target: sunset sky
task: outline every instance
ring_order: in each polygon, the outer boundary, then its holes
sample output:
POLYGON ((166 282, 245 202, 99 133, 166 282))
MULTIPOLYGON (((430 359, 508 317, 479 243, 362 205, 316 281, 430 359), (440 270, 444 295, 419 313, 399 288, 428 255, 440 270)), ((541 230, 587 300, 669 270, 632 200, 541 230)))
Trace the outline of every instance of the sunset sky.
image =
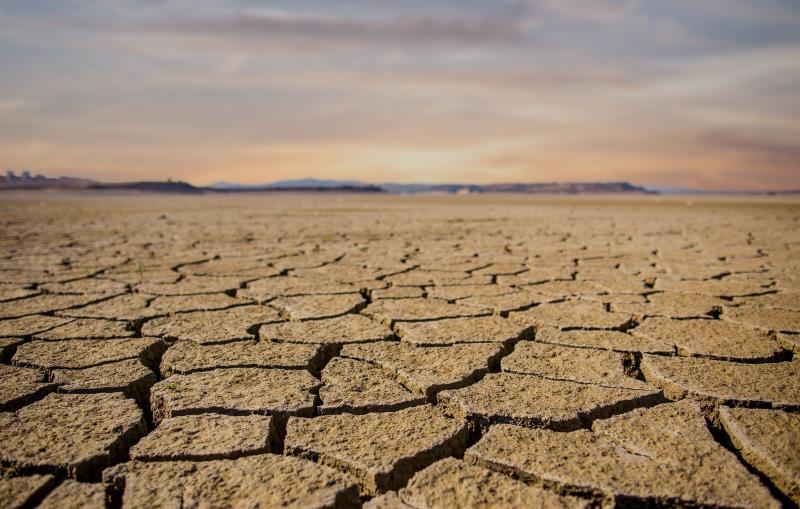
POLYGON ((253 183, 300 177, 356 179, 372 182, 454 182, 629 181, 650 186, 719 189, 800 189, 800 0, 296 0, 291 2, 184 0, 24 0, 0 2, 0 168, 114 181, 175 178, 202 185, 218 181, 253 183))

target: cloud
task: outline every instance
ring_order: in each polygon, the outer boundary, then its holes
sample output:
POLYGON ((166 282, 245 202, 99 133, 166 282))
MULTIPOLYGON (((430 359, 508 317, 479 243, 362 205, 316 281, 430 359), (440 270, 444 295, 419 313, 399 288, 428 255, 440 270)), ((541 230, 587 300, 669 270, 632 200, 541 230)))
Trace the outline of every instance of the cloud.
POLYGON ((619 15, 631 8, 636 4, 636 0, 520 0, 520 2, 530 7, 535 11, 550 12, 565 16, 584 18, 600 18, 619 15))
POLYGON ((0 98, 0 112, 7 112, 19 110, 24 108, 29 105, 24 99, 16 98, 0 98))
POLYGON ((97 2, 38 0, 34 2, 7 2, 0 10, 0 67, 10 70, 0 82, 0 159, 37 170, 83 168, 100 178, 170 175, 198 182, 218 180, 234 172, 241 181, 270 179, 258 171, 367 179, 378 172, 386 179, 491 180, 502 170, 504 180, 572 179, 619 180, 731 187, 776 183, 791 184, 800 181, 796 89, 800 40, 800 11, 795 0, 677 0, 666 2, 623 0, 362 0, 284 2, 244 0, 104 0, 97 2))
POLYGON ((791 169, 797 172, 800 181, 800 141, 785 141, 725 131, 715 131, 707 134, 701 138, 700 142, 718 150, 736 153, 742 157, 747 157, 750 161, 770 164, 770 166, 791 169))
POLYGON ((243 13, 232 15, 156 22, 142 27, 147 30, 172 35, 186 35, 205 38, 214 37, 254 40, 311 43, 320 45, 333 44, 403 44, 417 46, 432 44, 461 44, 509 42, 519 41, 524 36, 530 25, 528 20, 506 17, 469 18, 465 17, 444 18, 417 16, 370 19, 358 19, 327 16, 297 15, 269 11, 257 13, 243 13))

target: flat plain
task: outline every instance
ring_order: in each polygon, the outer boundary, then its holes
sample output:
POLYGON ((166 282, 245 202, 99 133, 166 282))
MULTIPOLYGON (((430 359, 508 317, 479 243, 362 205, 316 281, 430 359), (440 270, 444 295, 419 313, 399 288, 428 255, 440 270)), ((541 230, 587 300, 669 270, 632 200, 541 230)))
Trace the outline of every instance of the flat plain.
POLYGON ((394 196, 303 194, 188 196, 7 193, 0 202, 0 507, 355 507, 380 508, 685 506, 690 507, 796 507, 800 500, 800 204, 791 198, 726 198, 639 196, 394 196))

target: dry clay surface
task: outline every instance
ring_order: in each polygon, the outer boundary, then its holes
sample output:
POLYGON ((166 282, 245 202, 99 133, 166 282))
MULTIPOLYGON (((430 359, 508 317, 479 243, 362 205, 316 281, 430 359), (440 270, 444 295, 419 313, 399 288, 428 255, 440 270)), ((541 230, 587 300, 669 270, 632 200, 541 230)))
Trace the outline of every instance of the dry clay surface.
POLYGON ((8 193, 0 197, 0 507, 293 507, 398 509, 521 507, 796 507, 800 500, 800 275, 800 203, 783 198, 714 199, 647 197, 408 197, 336 195, 177 196, 8 193))

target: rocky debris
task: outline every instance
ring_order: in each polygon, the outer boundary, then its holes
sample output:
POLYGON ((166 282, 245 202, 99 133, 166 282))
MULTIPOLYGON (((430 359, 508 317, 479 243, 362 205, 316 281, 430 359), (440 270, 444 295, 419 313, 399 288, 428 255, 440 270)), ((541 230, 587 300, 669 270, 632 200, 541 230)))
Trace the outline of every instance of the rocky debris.
POLYGON ((476 381, 486 374, 491 366, 496 365, 504 350, 500 343, 474 343, 435 347, 419 347, 403 342, 380 342, 376 343, 345 345, 339 354, 343 357, 368 362, 378 366, 407 388, 433 399, 436 393, 445 389, 462 387, 476 381))
POLYGON ((232 368, 192 373, 188 375, 174 375, 159 382, 151 388, 151 401, 153 417, 156 422, 169 417, 207 413, 220 413, 232 415, 261 414, 268 415, 309 415, 313 413, 315 396, 311 391, 321 386, 320 382, 306 371, 294 370, 247 368, 232 368))
POLYGON ((237 291, 237 297, 256 301, 261 303, 268 302, 280 297, 287 297, 307 295, 330 295, 351 294, 359 292, 359 287, 353 284, 336 282, 328 282, 312 279, 289 277, 271 277, 249 282, 246 288, 237 291))
POLYGON ((629 313, 642 317, 693 318, 698 318, 715 316, 722 312, 725 301, 718 298, 701 295, 672 292, 663 292, 647 295, 647 303, 635 303, 611 304, 614 311, 629 313))
POLYGON ((41 315, 31 315, 20 318, 4 320, 0 320, 0 337, 9 337, 28 336, 51 329, 60 325, 68 323, 72 320, 68 318, 41 315))
POLYGON ((385 325, 361 315, 350 314, 328 319, 277 323, 264 325, 259 328, 258 335, 262 341, 339 345, 349 343, 364 343, 387 340, 393 337, 392 331, 385 325))
POLYGON ((649 318, 630 332, 635 336, 661 342, 670 342, 676 345, 678 354, 682 356, 694 356, 748 362, 772 360, 782 353, 782 348, 776 340, 767 333, 744 325, 718 320, 703 319, 685 320, 675 320, 663 318, 649 318))
POLYGON ((19 338, 0 338, 0 363, 8 363, 11 359, 18 346, 25 342, 24 340, 19 338))
POLYGON ((289 418, 284 448, 288 454, 314 459, 318 462, 345 471, 358 481, 364 494, 372 495, 403 486, 415 472, 442 458, 458 453, 463 449, 467 434, 466 422, 441 416, 433 407, 427 405, 393 412, 358 415, 345 414, 317 417, 313 419, 289 418))
POLYGON ((32 339, 46 340, 87 339, 107 339, 132 337, 136 334, 127 322, 98 319, 78 319, 34 335, 32 339))
POLYGON ((184 374, 221 368, 263 368, 306 369, 313 372, 319 371, 323 361, 324 351, 319 345, 245 341, 223 344, 200 345, 192 341, 178 341, 163 356, 161 364, 161 372, 164 377, 174 374, 184 374))
POLYGON ((103 468, 123 458, 129 447, 139 439, 146 431, 142 413, 133 401, 119 394, 52 394, 13 413, 0 413, 0 460, 22 472, 47 472, 62 473, 79 480, 93 480, 98 478, 103 468))
POLYGON ((128 359, 122 361, 99 365, 83 369, 54 369, 51 374, 51 380, 58 385, 59 392, 72 393, 86 393, 121 392, 128 397, 135 399, 142 406, 148 406, 150 387, 156 383, 157 379, 156 374, 137 359, 128 359))
POLYGON ((11 361, 16 365, 37 367, 45 369, 81 369, 129 359, 138 359, 147 366, 157 366, 165 348, 164 342, 156 338, 131 338, 128 339, 92 340, 36 341, 27 342, 19 346, 11 361))
POLYGON ((345 358, 337 357, 331 360, 322 372, 321 378, 324 385, 320 389, 319 394, 322 404, 317 408, 320 414, 347 413, 363 413, 396 410, 428 402, 425 397, 411 392, 384 372, 381 368, 372 364, 345 358))
POLYGON ((241 304, 243 302, 224 294, 215 294, 180 296, 167 296, 155 297, 142 294, 128 294, 116 297, 83 307, 57 312, 59 316, 86 318, 100 318, 133 321, 138 321, 149 318, 167 316, 172 314, 193 311, 207 311, 227 308, 241 304))
POLYGON ((159 318, 146 322, 142 328, 142 334, 150 336, 156 336, 171 340, 192 341, 201 344, 228 343, 234 341, 255 339, 254 329, 262 324, 282 321, 279 313, 274 309, 264 306, 241 306, 223 310, 190 312, 159 318))
POLYGON ((35 507, 57 483, 56 477, 49 475, 29 475, 31 476, 11 477, 0 477, 0 507, 8 509, 21 509, 29 507, 35 507))
POLYGON ((755 404, 780 408, 800 408, 800 362, 795 361, 789 362, 755 364, 731 362, 709 359, 652 356, 645 355, 641 364, 641 370, 647 382, 663 389, 666 396, 671 399, 680 399, 688 397, 704 402, 734 405, 747 404, 755 404))
POLYGON ((551 327, 542 327, 536 331, 536 341, 548 344, 623 352, 632 352, 672 354, 676 351, 674 345, 644 337, 634 336, 625 332, 609 330, 576 330, 564 331, 551 327))
POLYGON ((610 387, 644 390, 653 389, 644 383, 629 376, 626 372, 626 362, 633 363, 633 358, 620 353, 604 350, 594 350, 583 348, 574 348, 529 341, 523 341, 517 344, 512 354, 503 358, 501 362, 502 371, 512 373, 535 375, 554 380, 564 380, 610 387))
POLYGON ((419 346, 443 346, 461 343, 494 342, 508 343, 521 338, 533 338, 533 328, 517 321, 507 319, 497 316, 447 319, 425 322, 399 322, 395 328, 402 341, 419 346))
POLYGON ((452 304, 436 299, 382 299, 368 305, 362 314, 373 317, 388 324, 395 322, 420 321, 436 320, 448 318, 459 318, 491 315, 491 310, 456 304, 452 304))
POLYGON ((131 459, 141 461, 160 461, 173 460, 196 461, 223 459, 234 459, 238 457, 271 452, 276 441, 273 417, 258 415, 235 416, 214 414, 206 415, 190 415, 168 418, 161 421, 158 426, 131 449, 130 454, 131 459))
POLYGON ((632 322, 632 315, 625 313, 618 313, 606 311, 602 303, 586 301, 565 301, 554 303, 547 303, 522 311, 511 312, 509 317, 537 326, 551 326, 564 330, 571 329, 610 330, 620 330, 628 327, 632 322))
POLYGON ((595 419, 601 419, 639 407, 653 405, 662 400, 661 392, 656 390, 636 390, 565 381, 552 380, 533 376, 508 373, 490 373, 478 382, 465 388, 440 392, 438 396, 439 404, 448 415, 463 416, 481 427, 497 423, 510 423, 531 427, 544 427, 560 431, 568 431, 583 427, 595 419))
POLYGON ((776 410, 720 407, 719 418, 726 432, 747 462, 767 477, 788 497, 796 503, 800 505, 800 415, 776 410))
POLYGON ((113 490, 122 491, 122 507, 126 509, 161 507, 260 507, 311 508, 342 508, 357 507, 360 503, 356 484, 347 476, 331 468, 298 458, 266 454, 235 459, 198 462, 183 461, 131 462, 117 465, 103 472, 103 481, 113 490))
POLYGON ((92 295, 70 295, 42 294, 26 298, 10 301, 0 302, 0 318, 14 318, 68 309, 83 306, 102 298, 102 296, 92 295))
POLYGON ((776 309, 758 306, 743 305, 738 307, 726 307, 723 315, 724 319, 744 324, 766 330, 772 330, 785 333, 796 334, 800 334, 800 310, 794 310, 776 309))
POLYGON ((47 394, 56 390, 57 385, 49 382, 45 373, 37 369, 0 364, 0 411, 10 411, 18 409, 43 397, 47 394))
POLYGON ((270 305, 279 310, 284 318, 294 320, 323 319, 356 312, 363 308, 366 303, 363 297, 358 293, 350 294, 326 295, 305 295, 290 297, 280 297, 270 301, 270 305))
POLYGON ((499 473, 493 472, 484 468, 467 464, 455 458, 446 458, 435 463, 415 475, 410 481, 407 486, 399 491, 398 501, 414 508, 486 508, 531 508, 536 507, 559 508, 576 508, 589 507, 586 502, 571 496, 561 496, 537 487, 531 487, 520 481, 499 473))
POLYGON ((106 493, 102 484, 98 483, 80 483, 70 480, 65 480, 45 498, 37 509, 106 509, 106 493))
POLYGON ((465 453, 465 461, 507 473, 559 490, 613 497, 615 505, 702 506, 725 507, 780 507, 766 488, 738 462, 737 457, 717 443, 709 431, 700 409, 689 401, 635 410, 604 421, 596 421, 591 429, 560 433, 542 429, 527 429, 510 425, 493 426, 483 438, 465 453))

